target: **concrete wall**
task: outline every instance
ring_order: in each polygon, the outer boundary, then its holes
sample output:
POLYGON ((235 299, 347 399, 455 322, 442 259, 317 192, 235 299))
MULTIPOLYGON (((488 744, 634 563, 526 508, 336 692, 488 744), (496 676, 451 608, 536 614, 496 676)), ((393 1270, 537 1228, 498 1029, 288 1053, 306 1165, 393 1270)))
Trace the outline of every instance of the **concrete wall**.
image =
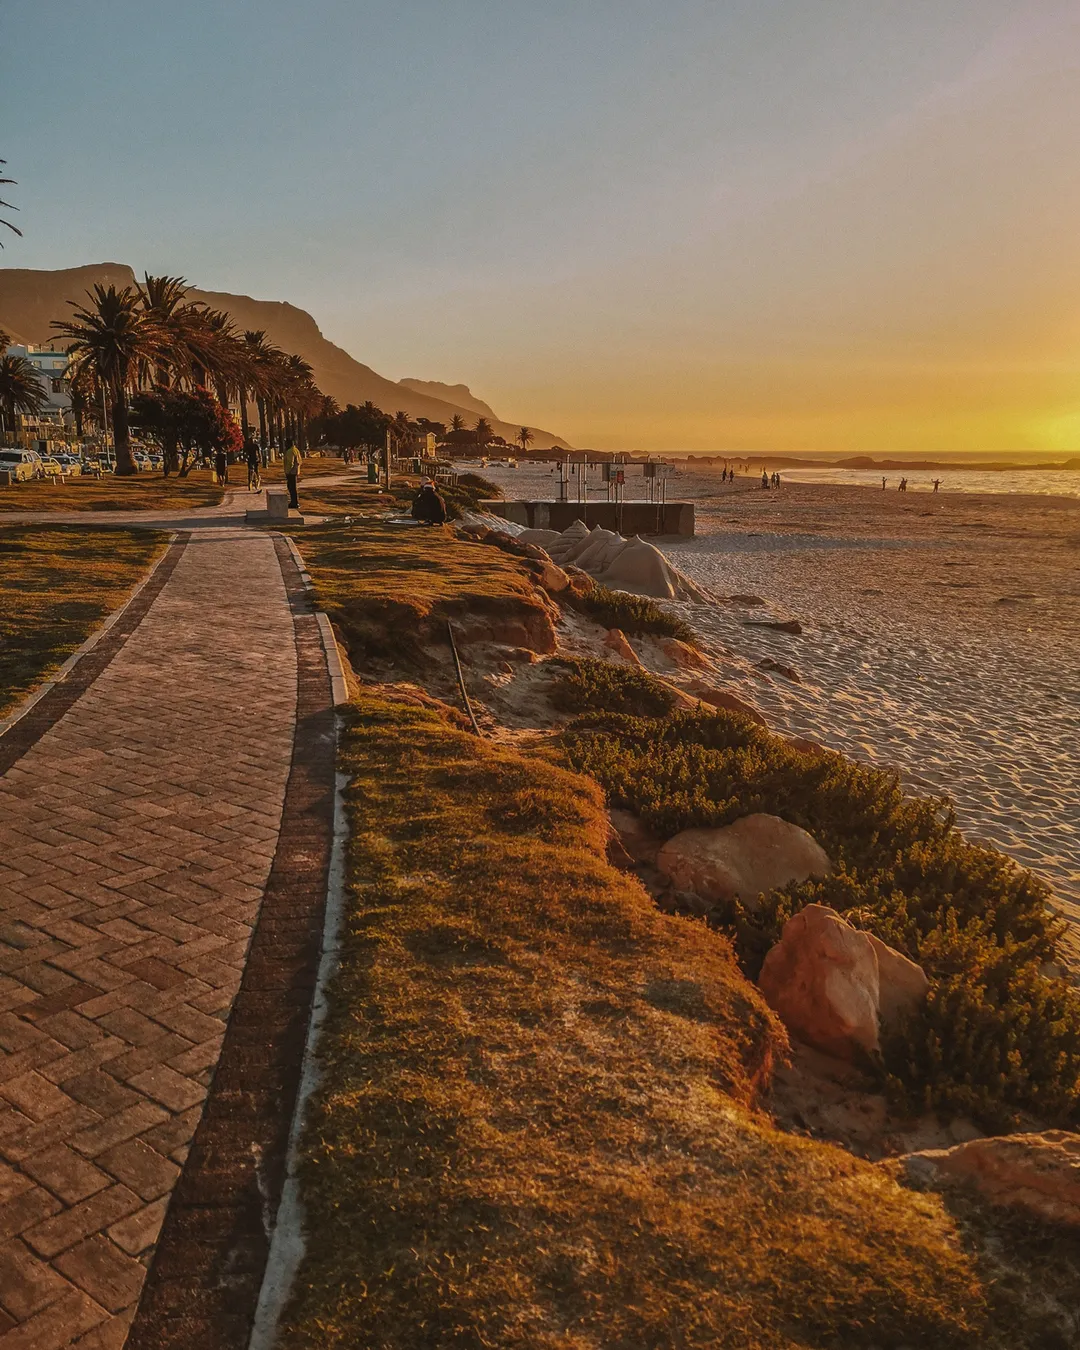
POLYGON ((693 537, 695 532, 695 507, 691 502, 669 502, 662 504, 643 502, 591 502, 521 501, 488 500, 480 503, 481 510, 529 528, 548 528, 563 531, 576 520, 582 520, 590 528, 598 525, 609 530, 615 530, 627 537, 638 535, 670 535, 693 537))

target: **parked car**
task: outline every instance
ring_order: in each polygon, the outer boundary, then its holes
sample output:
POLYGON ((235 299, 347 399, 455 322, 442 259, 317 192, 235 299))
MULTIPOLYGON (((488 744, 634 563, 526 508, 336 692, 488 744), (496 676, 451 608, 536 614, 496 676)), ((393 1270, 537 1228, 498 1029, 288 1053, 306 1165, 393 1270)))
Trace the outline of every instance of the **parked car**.
POLYGON ((47 478, 59 478, 63 476, 65 472, 64 467, 56 457, 50 456, 42 456, 40 462, 43 476, 47 478))
POLYGON ((54 457, 61 466, 63 473, 68 476, 76 476, 81 474, 83 469, 83 462, 80 456, 72 454, 60 454, 54 457))
POLYGON ((0 448, 0 470, 7 470, 17 482, 43 477, 41 458, 35 451, 18 448, 0 448))

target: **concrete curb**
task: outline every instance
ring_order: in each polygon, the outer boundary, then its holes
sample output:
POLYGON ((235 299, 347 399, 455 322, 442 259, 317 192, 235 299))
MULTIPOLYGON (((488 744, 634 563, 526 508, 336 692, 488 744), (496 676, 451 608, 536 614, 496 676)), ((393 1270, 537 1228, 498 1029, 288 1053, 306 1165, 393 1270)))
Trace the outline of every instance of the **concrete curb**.
MULTIPOLYGON (((328 616, 322 611, 316 610, 315 615, 321 636, 332 686, 333 706, 338 707, 347 702, 349 697, 347 683, 339 648, 328 616)), ((291 537, 287 535, 283 535, 298 569, 305 588, 310 592, 314 587, 302 556, 291 537)))

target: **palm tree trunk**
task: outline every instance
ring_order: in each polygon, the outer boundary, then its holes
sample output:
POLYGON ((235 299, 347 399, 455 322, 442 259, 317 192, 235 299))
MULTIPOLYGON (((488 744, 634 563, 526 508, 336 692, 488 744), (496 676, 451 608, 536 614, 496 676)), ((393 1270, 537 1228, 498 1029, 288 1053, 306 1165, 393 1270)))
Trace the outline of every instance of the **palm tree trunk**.
POLYGON ((260 431, 260 442, 265 451, 269 447, 267 437, 267 429, 266 408, 264 399, 260 395, 257 399, 257 407, 260 431))
POLYGON ((248 392, 246 388, 241 387, 239 392, 242 433, 246 443, 249 438, 250 430, 248 412, 248 392))
POLYGON ((137 472, 131 452, 126 390, 113 391, 111 414, 117 475, 131 475, 137 472))

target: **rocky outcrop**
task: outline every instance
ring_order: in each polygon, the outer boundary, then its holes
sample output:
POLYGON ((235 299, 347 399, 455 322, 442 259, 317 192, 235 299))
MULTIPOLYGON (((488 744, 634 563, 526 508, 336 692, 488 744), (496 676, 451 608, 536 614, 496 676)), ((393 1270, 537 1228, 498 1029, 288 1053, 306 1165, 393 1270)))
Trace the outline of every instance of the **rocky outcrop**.
POLYGON ((919 966, 872 935, 856 929, 830 908, 812 903, 786 922, 781 939, 767 954, 758 982, 763 994, 793 1036, 830 1055, 850 1061, 861 1053, 872 1055, 880 1051, 880 1032, 922 1002, 930 984, 919 966))
POLYGON ((1057 1130, 975 1139, 952 1148, 908 1154, 901 1161, 909 1179, 921 1186, 938 1184, 948 1178, 972 1186, 991 1204, 1024 1210, 1047 1222, 1080 1227, 1080 1134, 1057 1130))
POLYGON ((806 831, 778 817, 759 813, 746 816, 729 825, 714 829, 688 829, 672 837, 658 853, 656 864, 678 890, 692 892, 712 903, 737 899, 752 908, 760 895, 767 894, 791 882, 829 874, 832 866, 826 854, 806 831))
POLYGON ((603 645, 616 656, 627 663, 640 667, 642 663, 624 633, 619 629, 610 629, 603 640, 603 645))
POLYGON ((680 669, 687 670, 702 670, 710 668, 710 663, 707 657, 698 649, 679 639, 669 637, 660 639, 659 646, 665 657, 674 665, 680 669))

